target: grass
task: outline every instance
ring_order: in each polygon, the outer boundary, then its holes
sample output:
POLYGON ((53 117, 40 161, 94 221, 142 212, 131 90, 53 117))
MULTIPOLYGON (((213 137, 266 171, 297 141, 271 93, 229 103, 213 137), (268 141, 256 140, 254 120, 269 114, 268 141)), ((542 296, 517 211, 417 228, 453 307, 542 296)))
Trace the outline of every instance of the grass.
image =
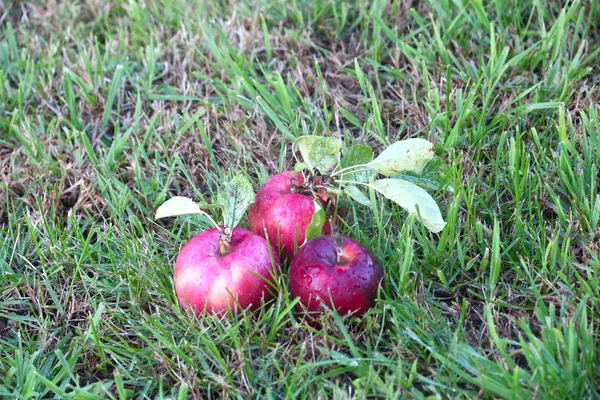
POLYGON ((27 2, 7 0, 0 5, 0 395, 8 400, 51 397, 84 399, 105 398, 470 398, 600 398, 600 122, 599 109, 600 7, 596 1, 438 0, 364 1, 183 1, 27 2), (223 319, 192 319, 178 307, 172 283, 172 267, 180 245, 208 225, 202 218, 179 218, 158 224, 152 218, 157 205, 174 194, 209 200, 228 173, 247 169, 257 188, 269 175, 292 167, 291 141, 304 134, 334 135, 349 144, 367 143, 378 149, 401 138, 422 137, 435 143, 437 157, 449 165, 449 182, 455 191, 432 190, 449 225, 440 235, 432 235, 393 204, 372 196, 371 208, 344 203, 346 219, 341 231, 369 246, 383 264, 386 276, 377 306, 362 320, 348 320, 331 313, 320 331, 298 322, 282 275, 278 300, 258 313, 223 319))

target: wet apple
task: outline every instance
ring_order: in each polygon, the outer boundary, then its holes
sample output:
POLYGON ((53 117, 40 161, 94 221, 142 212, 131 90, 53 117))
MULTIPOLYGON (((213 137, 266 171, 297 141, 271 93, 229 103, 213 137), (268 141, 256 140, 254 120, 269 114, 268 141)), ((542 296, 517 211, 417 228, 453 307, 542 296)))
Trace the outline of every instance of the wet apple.
POLYGON ((203 232, 189 240, 181 250, 176 261, 174 276, 176 293, 182 308, 194 310, 199 316, 205 311, 211 314, 223 315, 229 308, 235 312, 241 309, 255 310, 265 302, 273 298, 274 280, 279 271, 279 257, 274 253, 272 257, 266 239, 238 226, 232 232, 228 243, 223 243, 219 229, 215 228, 203 232))
MULTIPOLYGON (((268 238, 273 247, 277 248, 283 258, 290 259, 294 254, 295 246, 301 246, 305 241, 307 228, 310 224, 315 211, 314 194, 306 188, 304 177, 301 173, 288 171, 272 176, 259 190, 256 196, 256 200, 249 212, 249 223, 251 231, 261 236, 268 238)), ((323 233, 327 234, 331 230, 328 221, 323 228, 323 233)), ((322 200, 323 208, 328 202, 322 200)))
POLYGON ((321 236, 311 240, 298 250, 290 265, 289 274, 289 285, 292 298, 299 298, 299 308, 314 317, 320 315, 323 311, 322 303, 328 307, 337 310, 340 315, 352 314, 358 316, 362 315, 375 304, 379 285, 383 278, 383 271, 379 263, 365 247, 350 238, 332 235, 334 236, 321 236))

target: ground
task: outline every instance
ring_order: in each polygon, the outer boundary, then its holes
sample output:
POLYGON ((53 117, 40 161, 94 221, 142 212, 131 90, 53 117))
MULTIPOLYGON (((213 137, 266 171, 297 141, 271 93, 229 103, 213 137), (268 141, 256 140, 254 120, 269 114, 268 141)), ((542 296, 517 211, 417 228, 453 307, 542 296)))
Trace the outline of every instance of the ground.
POLYGON ((0 397, 5 398, 333 398, 458 398, 571 399, 600 397, 600 116, 600 7, 597 1, 476 0, 274 1, 269 0, 69 1, 8 1, 0 3, 0 397), (223 179, 245 169, 257 188, 273 173, 293 167, 292 141, 303 134, 334 135, 349 144, 367 143, 378 151, 396 140, 417 136, 435 143, 436 159, 448 165, 448 187, 430 189, 448 224, 440 234, 432 234, 393 203, 373 196, 371 208, 344 202, 343 232, 369 247, 384 266, 385 278, 376 307, 362 319, 343 319, 332 313, 319 330, 296 319, 283 274, 276 303, 255 314, 221 319, 194 319, 178 308, 172 278, 174 260, 183 243, 209 225, 201 216, 154 221, 156 206, 175 194, 209 202, 223 179))

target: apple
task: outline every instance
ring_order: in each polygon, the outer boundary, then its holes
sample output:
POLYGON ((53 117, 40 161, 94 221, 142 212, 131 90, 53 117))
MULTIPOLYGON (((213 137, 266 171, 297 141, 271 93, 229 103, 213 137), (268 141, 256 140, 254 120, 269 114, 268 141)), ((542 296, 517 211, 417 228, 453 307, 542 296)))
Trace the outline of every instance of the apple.
POLYGON ((335 233, 331 236, 322 236, 312 239, 300 248, 290 264, 289 273, 289 286, 292 298, 299 298, 299 308, 313 317, 318 317, 323 311, 322 303, 335 310, 342 315, 352 314, 356 316, 361 316, 374 305, 379 285, 383 278, 383 271, 381 266, 365 247, 353 240, 335 233))
POLYGON ((261 304, 273 298, 273 290, 274 279, 279 269, 279 258, 273 253, 274 264, 272 260, 268 245, 265 239, 241 227, 236 227, 225 243, 220 228, 215 228, 202 232, 187 242, 177 257, 174 275, 176 294, 183 309, 190 309, 200 316, 205 309, 209 314, 224 315, 228 309, 235 311, 242 309, 256 310, 261 304))
MULTIPOLYGON (((283 258, 290 259, 294 255, 295 245, 302 246, 305 241, 306 228, 310 225, 315 210, 314 195, 305 189, 305 182, 303 174, 297 172, 287 171, 273 176, 261 187, 257 193, 255 202, 249 210, 249 223, 251 231, 261 236, 268 238, 273 247, 277 248, 283 258)), ((330 233, 330 225, 327 221, 323 228, 323 234, 330 233)), ((319 197, 325 210, 328 202, 319 197)))

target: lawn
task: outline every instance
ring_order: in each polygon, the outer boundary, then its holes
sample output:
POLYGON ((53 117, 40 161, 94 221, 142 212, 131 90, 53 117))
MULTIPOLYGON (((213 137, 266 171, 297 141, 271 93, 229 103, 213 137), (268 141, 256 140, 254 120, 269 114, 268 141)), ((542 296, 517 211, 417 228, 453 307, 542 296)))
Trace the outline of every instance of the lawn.
POLYGON ((571 399, 600 398, 600 4, 595 0, 562 1, 556 0, 303 0, 9 1, 0 2, 0 397, 6 399, 59 398, 91 399, 160 398, 460 398, 571 399), (313 328, 296 317, 284 273, 277 282, 279 295, 269 307, 237 317, 196 319, 179 308, 173 284, 173 263, 183 243, 209 226, 208 219, 195 215, 155 221, 155 210, 175 194, 209 202, 226 178, 245 170, 256 191, 272 174, 295 167, 292 146, 295 139, 308 134, 338 137, 347 145, 368 144, 378 152, 398 139, 423 138, 434 143, 436 160, 447 165, 444 185, 425 186, 438 203, 447 226, 435 235, 399 207, 370 191, 370 207, 342 200, 344 219, 339 230, 369 247, 382 264, 385 275, 376 306, 362 319, 327 315, 321 328, 313 328))

